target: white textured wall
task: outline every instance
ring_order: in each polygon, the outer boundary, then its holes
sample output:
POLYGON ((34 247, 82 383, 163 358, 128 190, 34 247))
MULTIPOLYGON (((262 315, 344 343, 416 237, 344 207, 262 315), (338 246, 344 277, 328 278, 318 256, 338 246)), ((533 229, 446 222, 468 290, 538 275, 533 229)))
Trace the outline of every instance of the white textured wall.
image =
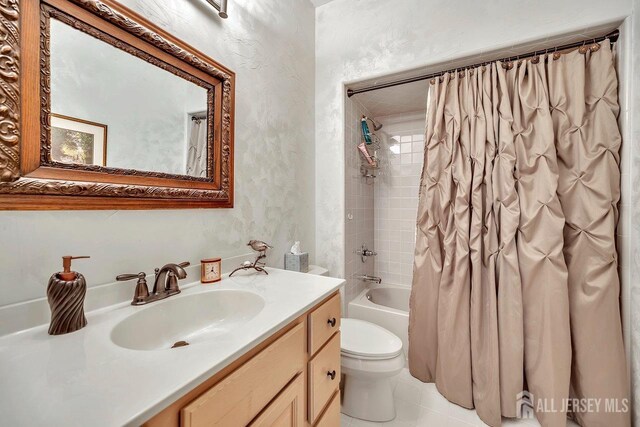
POLYGON ((553 0, 528 1, 524 0, 504 0, 486 1, 406 0, 399 2, 384 0, 334 0, 316 9, 316 165, 318 176, 316 183, 316 245, 317 263, 325 265, 336 275, 344 274, 345 195, 342 184, 344 180, 344 84, 398 71, 460 58, 489 50, 517 45, 622 19, 631 13, 631 0, 566 0, 561 2, 553 0))
POLYGON ((229 2, 229 18, 222 21, 204 0, 124 0, 123 3, 230 68, 237 73, 235 144, 235 209, 150 211, 108 211, 0 212, 0 305, 42 297, 50 274, 60 269, 62 254, 91 255, 93 259, 76 261, 74 267, 85 274, 90 286, 113 281, 116 274, 127 272, 147 271, 166 262, 187 260, 198 263, 202 257, 239 255, 247 252, 246 242, 251 238, 261 238, 275 244, 269 263, 281 267, 283 254, 295 238, 313 253, 314 157, 314 9, 310 2, 297 0, 236 0, 229 2))

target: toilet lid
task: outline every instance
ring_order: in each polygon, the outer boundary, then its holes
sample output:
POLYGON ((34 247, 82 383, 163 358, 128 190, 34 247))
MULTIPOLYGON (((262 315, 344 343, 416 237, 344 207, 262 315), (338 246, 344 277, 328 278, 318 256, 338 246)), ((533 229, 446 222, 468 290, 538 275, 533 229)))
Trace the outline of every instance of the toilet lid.
POLYGON ((341 352, 347 355, 358 356, 369 359, 387 359, 392 358, 400 354, 402 350, 402 342, 399 337, 384 328, 370 322, 357 319, 346 318, 342 318, 340 327, 341 335, 341 352))

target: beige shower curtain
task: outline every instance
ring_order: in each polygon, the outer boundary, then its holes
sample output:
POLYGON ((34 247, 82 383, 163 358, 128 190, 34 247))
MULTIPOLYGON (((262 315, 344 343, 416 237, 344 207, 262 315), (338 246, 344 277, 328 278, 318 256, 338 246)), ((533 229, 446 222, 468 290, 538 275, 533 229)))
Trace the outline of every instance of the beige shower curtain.
POLYGON ((447 399, 466 408, 476 408, 481 419, 494 427, 501 424, 501 416, 514 417, 523 391, 530 393, 535 413, 543 426, 565 426, 569 397, 601 402, 597 411, 569 406, 570 414, 583 426, 630 426, 629 412, 611 410, 605 403, 615 400, 621 410, 628 397, 626 365, 622 338, 615 236, 620 192, 617 80, 609 41, 569 52, 512 63, 500 63, 446 75, 432 82, 428 108, 424 165, 421 182, 409 332, 409 366, 412 374, 423 381, 433 382, 447 399))
POLYGON ((207 165, 207 130, 208 128, 206 119, 192 119, 190 134, 187 150, 186 173, 187 175, 197 177, 207 177, 208 172, 207 165))

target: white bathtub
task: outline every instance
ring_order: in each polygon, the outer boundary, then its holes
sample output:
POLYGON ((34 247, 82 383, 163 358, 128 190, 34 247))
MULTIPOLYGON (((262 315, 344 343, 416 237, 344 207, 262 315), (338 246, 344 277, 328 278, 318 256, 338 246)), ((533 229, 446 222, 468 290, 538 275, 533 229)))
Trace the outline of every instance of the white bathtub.
POLYGON ((405 356, 408 354, 408 332, 410 288, 406 286, 396 285, 382 285, 366 289, 348 304, 348 317, 364 320, 374 323, 383 327, 397 335, 403 341, 403 348, 405 356))

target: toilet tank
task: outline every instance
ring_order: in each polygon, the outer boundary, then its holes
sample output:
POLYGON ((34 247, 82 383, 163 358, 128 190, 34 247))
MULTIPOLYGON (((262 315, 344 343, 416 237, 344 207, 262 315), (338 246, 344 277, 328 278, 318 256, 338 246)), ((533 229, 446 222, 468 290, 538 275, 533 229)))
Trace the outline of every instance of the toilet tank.
POLYGON ((325 268, 315 265, 309 265, 309 269, 307 273, 312 274, 324 276, 329 276, 329 271, 325 268))

